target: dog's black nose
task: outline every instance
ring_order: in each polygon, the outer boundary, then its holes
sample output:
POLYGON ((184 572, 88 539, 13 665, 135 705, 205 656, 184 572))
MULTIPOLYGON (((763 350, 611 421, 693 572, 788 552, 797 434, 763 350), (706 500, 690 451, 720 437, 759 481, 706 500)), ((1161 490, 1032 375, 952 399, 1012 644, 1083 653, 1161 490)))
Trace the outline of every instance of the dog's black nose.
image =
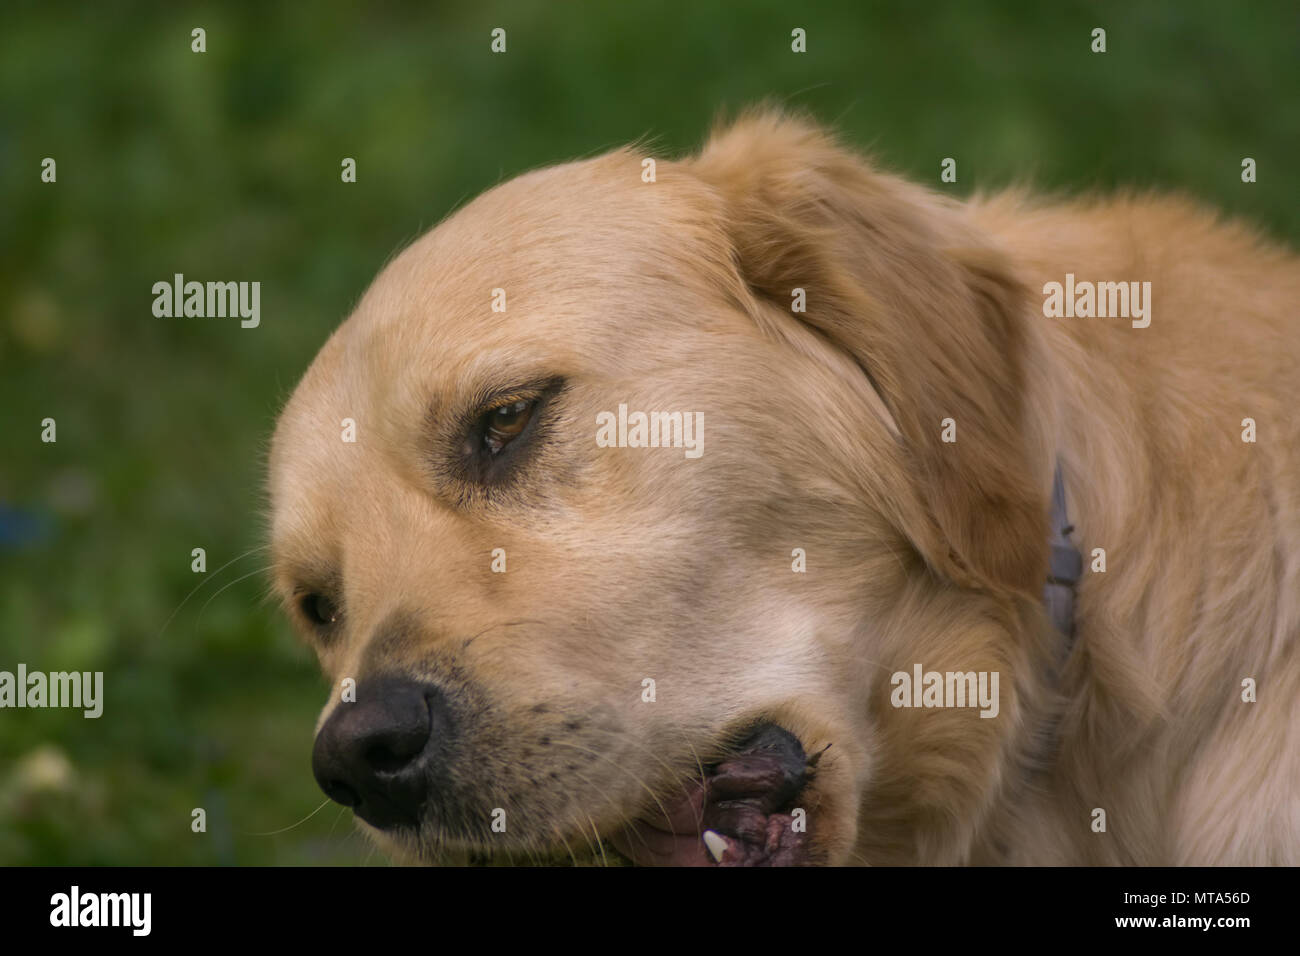
POLYGON ((378 827, 417 826, 429 791, 431 755, 441 752, 448 726, 446 700, 435 686, 400 677, 383 677, 358 683, 355 702, 340 702, 317 734, 312 757, 313 776, 329 798, 353 809, 357 816, 378 827))

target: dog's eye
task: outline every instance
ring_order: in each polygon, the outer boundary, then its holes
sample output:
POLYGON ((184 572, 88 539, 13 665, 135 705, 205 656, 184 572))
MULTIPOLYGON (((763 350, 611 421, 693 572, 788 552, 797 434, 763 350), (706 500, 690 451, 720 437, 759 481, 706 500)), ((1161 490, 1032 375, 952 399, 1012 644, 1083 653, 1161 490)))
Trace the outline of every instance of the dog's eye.
POLYGON ((300 599, 299 605, 304 615, 314 626, 323 628, 331 626, 338 621, 340 614, 334 602, 326 596, 316 593, 309 593, 300 599))
POLYGON ((523 432, 531 419, 537 404, 537 400, 521 400, 489 410, 481 419, 483 443, 488 452, 493 455, 497 454, 511 441, 523 432))

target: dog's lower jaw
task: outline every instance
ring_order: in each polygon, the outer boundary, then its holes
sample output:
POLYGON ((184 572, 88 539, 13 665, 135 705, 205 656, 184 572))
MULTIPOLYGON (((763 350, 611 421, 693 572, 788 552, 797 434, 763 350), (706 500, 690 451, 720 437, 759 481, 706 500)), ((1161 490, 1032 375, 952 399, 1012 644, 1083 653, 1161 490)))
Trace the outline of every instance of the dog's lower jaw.
POLYGON ((819 748, 807 753, 800 737, 773 722, 758 723, 721 759, 628 817, 596 822, 589 831, 555 832, 534 842, 473 845, 442 838, 440 829, 427 822, 418 829, 383 830, 358 819, 358 825, 394 863, 401 865, 463 865, 498 862, 572 864, 617 862, 622 858, 638 866, 797 866, 853 863, 857 800, 848 767, 852 748, 837 748, 826 741, 843 737, 809 732, 799 721, 794 721, 819 748))

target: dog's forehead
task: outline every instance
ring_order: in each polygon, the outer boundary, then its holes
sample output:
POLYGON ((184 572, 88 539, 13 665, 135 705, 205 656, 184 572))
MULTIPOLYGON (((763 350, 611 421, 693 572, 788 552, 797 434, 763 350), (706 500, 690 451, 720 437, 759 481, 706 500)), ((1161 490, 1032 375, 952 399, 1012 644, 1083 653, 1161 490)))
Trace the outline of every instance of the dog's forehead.
POLYGON ((407 247, 381 271, 352 313, 322 350, 315 363, 331 373, 305 376, 303 390, 325 386, 348 391, 348 377, 386 383, 412 369, 420 376, 462 372, 464 364, 494 350, 512 353, 564 345, 581 352, 613 329, 628 336, 638 315, 662 311, 645 307, 649 297, 663 302, 665 280, 684 293, 687 285, 709 288, 715 273, 727 269, 728 254, 709 191, 681 166, 663 162, 656 182, 643 182, 640 158, 627 149, 599 157, 527 173, 484 193, 407 247))
POLYGON ((600 303, 654 275, 654 265, 691 240, 682 230, 683 220, 699 215, 686 177, 673 184, 643 184, 635 158, 621 151, 592 160, 545 169, 520 176, 485 193, 409 246, 377 277, 351 321, 358 336, 413 333, 442 350, 454 349, 469 337, 476 342, 515 337, 575 311, 598 317, 600 303))
POLYGON ((318 485, 339 473, 339 441, 349 419, 360 429, 375 427, 375 420, 410 422, 417 403, 447 400, 483 384, 486 370, 552 373, 627 345, 638 319, 655 323, 692 321, 683 303, 689 284, 706 290, 730 262, 710 192, 683 168, 661 162, 655 182, 643 181, 641 157, 622 149, 598 158, 528 173, 486 192, 407 247, 378 275, 353 312, 322 347, 282 413, 271 448, 271 493, 277 512, 302 484, 318 485))

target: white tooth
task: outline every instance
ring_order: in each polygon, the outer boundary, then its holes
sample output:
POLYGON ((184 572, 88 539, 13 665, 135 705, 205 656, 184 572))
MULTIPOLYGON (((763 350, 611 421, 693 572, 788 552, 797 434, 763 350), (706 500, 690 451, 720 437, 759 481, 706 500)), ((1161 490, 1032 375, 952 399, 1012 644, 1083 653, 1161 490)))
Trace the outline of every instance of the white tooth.
POLYGON ((727 848, 727 843, 723 837, 716 832, 711 830, 705 830, 702 834, 703 841, 716 862, 721 862, 723 855, 727 848))

